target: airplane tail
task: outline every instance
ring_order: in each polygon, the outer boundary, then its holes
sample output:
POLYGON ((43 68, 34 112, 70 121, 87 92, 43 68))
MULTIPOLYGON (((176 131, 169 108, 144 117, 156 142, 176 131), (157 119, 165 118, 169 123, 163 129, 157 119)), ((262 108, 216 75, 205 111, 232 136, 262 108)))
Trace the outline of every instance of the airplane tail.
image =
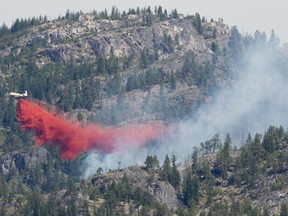
POLYGON ((26 90, 23 95, 26 96, 27 96, 27 90, 26 90))

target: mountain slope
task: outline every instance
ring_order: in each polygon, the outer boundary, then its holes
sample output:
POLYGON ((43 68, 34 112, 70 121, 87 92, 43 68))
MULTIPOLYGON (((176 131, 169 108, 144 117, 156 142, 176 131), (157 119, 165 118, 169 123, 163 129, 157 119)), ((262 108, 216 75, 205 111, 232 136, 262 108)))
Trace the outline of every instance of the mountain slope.
MULTIPOLYGON (((97 116, 97 120, 106 113, 97 114, 97 109, 103 106, 103 111, 117 106, 116 100, 119 95, 124 95, 124 102, 134 99, 131 110, 137 111, 131 118, 163 119, 163 115, 159 113, 157 106, 166 106, 161 100, 159 85, 163 86, 164 93, 167 98, 167 112, 175 107, 181 109, 178 105, 179 97, 184 97, 185 103, 181 101, 181 106, 195 104, 193 111, 199 103, 206 100, 209 89, 222 87, 225 82, 224 74, 226 65, 224 56, 229 38, 229 28, 220 21, 205 22, 201 24, 201 35, 195 28, 195 17, 184 17, 173 19, 167 17, 161 21, 158 14, 146 16, 144 9, 139 15, 135 14, 127 15, 118 20, 102 19, 92 14, 84 14, 74 18, 50 21, 28 29, 26 33, 13 41, 12 46, 7 45, 0 51, 5 63, 1 70, 5 77, 11 76, 12 85, 3 87, 19 91, 26 90, 35 98, 58 104, 65 112, 77 108, 84 108, 93 111, 97 116), (143 109, 144 102, 140 100, 134 100, 136 98, 151 98, 150 113, 143 109), (147 16, 152 18, 151 23, 142 22, 142 18, 147 16), (187 97, 188 93, 195 91, 195 97, 187 97), (186 67, 194 67, 194 71, 190 69, 183 69, 186 62, 186 67), (97 89, 91 94, 90 88, 97 89), (20 72, 12 76, 16 70, 20 72), (118 96, 113 98, 111 95, 118 96), (71 94, 70 98, 67 94, 71 94)), ((188 111, 183 110, 179 113, 165 114, 174 118, 188 111)), ((113 121, 108 118, 100 121, 114 124, 124 119, 113 121)), ((123 114, 126 119, 131 116, 123 114)))
MULTIPOLYGON (((227 138, 223 144, 215 136, 194 149, 193 157, 188 156, 193 146, 188 146, 182 158, 189 157, 188 161, 177 164, 175 155, 167 156, 161 165, 156 155, 148 156, 144 166, 132 166, 121 170, 121 160, 118 164, 119 170, 111 170, 105 174, 100 166, 93 177, 81 180, 82 173, 89 165, 85 159, 87 154, 82 155, 73 161, 65 161, 59 158, 58 149, 50 146, 36 148, 31 140, 33 135, 19 129, 15 111, 16 105, 15 99, 6 97, 6 92, 27 90, 33 101, 60 110, 62 117, 80 121, 84 128, 91 120, 106 126, 145 122, 175 123, 185 119, 197 119, 199 108, 206 108, 216 100, 216 95, 220 90, 238 88, 236 81, 248 66, 249 58, 246 54, 252 51, 270 54, 268 59, 277 66, 272 71, 274 76, 278 78, 278 69, 283 72, 278 81, 286 82, 287 48, 277 47, 277 41, 272 36, 268 41, 265 34, 258 31, 254 36, 240 34, 236 27, 228 27, 221 19, 217 21, 201 19, 198 13, 192 16, 184 16, 174 11, 169 15, 159 8, 153 12, 148 8, 107 15, 107 11, 86 14, 80 13, 68 13, 57 20, 37 19, 26 21, 17 20, 11 29, 0 28, 0 126, 0 215, 166 215, 267 215, 287 212, 287 132, 280 128, 272 127, 262 137, 257 135, 254 140, 248 139, 239 150, 233 150, 232 141, 227 138)), ((269 108, 276 104, 265 97, 251 102, 252 93, 247 96, 247 102, 269 108)), ((240 120, 247 121, 260 112, 253 110, 252 114, 238 116, 240 120)), ((208 135, 208 124, 218 120, 206 116, 209 120, 205 127, 205 131, 195 130, 208 135)), ((235 104, 224 104, 233 107, 241 106, 236 100, 235 104)), ((178 148, 181 140, 175 140, 174 147, 178 148)), ((274 92, 268 89, 265 93, 274 96, 274 92)), ((105 156, 100 154, 98 160, 105 160, 105 156)), ((257 86, 248 90, 258 92, 257 86)), ((230 113, 225 113, 228 119, 230 113)), ((152 146, 158 143, 148 143, 152 146)), ((252 78, 259 79, 258 75, 252 78)), ((264 77, 264 71, 260 76, 264 77)))

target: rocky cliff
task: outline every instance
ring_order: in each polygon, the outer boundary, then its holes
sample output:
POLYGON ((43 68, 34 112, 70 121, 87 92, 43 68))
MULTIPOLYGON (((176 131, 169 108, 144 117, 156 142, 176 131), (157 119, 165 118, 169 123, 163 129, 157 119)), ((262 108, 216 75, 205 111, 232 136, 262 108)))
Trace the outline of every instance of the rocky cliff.
MULTIPOLYGON (((123 96, 122 100, 130 111, 131 115, 122 114, 126 119, 137 119, 141 121, 163 119, 164 114, 159 112, 161 103, 161 94, 165 94, 165 111, 174 110, 180 103, 182 107, 191 105, 190 112, 196 109, 199 104, 209 102, 212 88, 222 88, 230 81, 223 77, 227 70, 227 64, 224 60, 227 56, 230 28, 221 21, 210 21, 202 20, 200 34, 195 27, 194 16, 185 17, 181 15, 176 18, 166 18, 162 20, 155 15, 149 25, 143 22, 142 15, 132 14, 124 16, 120 19, 116 20, 99 18, 92 14, 83 14, 73 19, 65 19, 48 21, 30 29, 24 34, 10 42, 0 50, 0 55, 9 62, 9 67, 2 67, 3 76, 10 76, 13 70, 20 70, 29 81, 32 77, 28 74, 32 67, 34 71, 32 76, 37 76, 41 73, 50 75, 50 80, 58 76, 64 78, 63 69, 72 74, 67 65, 75 64, 80 66, 84 64, 89 65, 88 69, 84 67, 77 76, 72 78, 74 93, 85 99, 82 95, 84 90, 82 82, 88 82, 77 77, 85 76, 89 68, 89 79, 97 80, 100 84, 100 93, 91 93, 93 106, 88 108, 94 112, 87 114, 83 111, 83 116, 87 119, 98 119, 106 110, 110 110, 119 105, 119 95, 123 96), (183 76, 183 66, 189 52, 193 52, 195 63, 187 60, 186 64, 194 64, 195 71, 187 71, 183 76), (205 74, 202 78, 201 72, 214 74, 204 85, 202 80, 207 79, 205 74), (129 81, 136 77, 138 82, 131 87, 129 81), (154 81, 148 83, 148 75, 153 77, 154 81), (146 102, 149 98, 149 107, 145 109, 146 102), (212 64, 216 66, 213 70, 209 69, 212 64), (74 91, 82 91, 78 93, 74 91)), ((70 77, 61 84, 56 85, 54 90, 48 87, 50 92, 37 93, 30 85, 26 87, 32 96, 41 99, 52 98, 48 100, 67 108, 65 95, 69 89, 68 85, 70 77)), ((67 106, 83 108, 88 106, 70 104, 67 106)), ((78 96, 74 95, 71 103, 75 103, 78 96)), ((182 114, 169 114, 175 117, 182 114)), ((70 107, 65 110, 71 111, 70 107)))

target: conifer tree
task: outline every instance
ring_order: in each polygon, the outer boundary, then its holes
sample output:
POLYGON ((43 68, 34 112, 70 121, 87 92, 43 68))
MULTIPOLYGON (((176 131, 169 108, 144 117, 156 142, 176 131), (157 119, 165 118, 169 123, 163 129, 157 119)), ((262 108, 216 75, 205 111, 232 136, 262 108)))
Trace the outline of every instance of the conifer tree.
POLYGON ((199 160, 198 155, 199 157, 198 151, 196 148, 193 152, 192 157, 192 164, 191 171, 192 169, 192 174, 196 174, 199 168, 199 160))
POLYGON ((192 176, 192 175, 191 171, 188 171, 188 173, 185 179, 184 178, 183 193, 183 204, 191 208, 199 203, 200 195, 200 189, 199 180, 198 176, 192 176))
POLYGON ((258 162, 262 159, 263 155, 263 149, 261 141, 261 136, 260 134, 256 134, 254 140, 254 142, 252 142, 251 147, 252 154, 254 158, 254 161, 258 161, 258 162))
POLYGON ((174 90, 177 88, 177 80, 175 74, 172 72, 170 75, 170 88, 174 90))
POLYGON ((201 34, 203 33, 202 21, 199 13, 196 13, 193 20, 193 24, 198 33, 201 34))
POLYGON ((264 135, 263 140, 263 146, 264 150, 268 152, 269 153, 273 153, 275 151, 279 144, 279 138, 277 128, 274 126, 270 126, 268 130, 264 135))
POLYGON ((216 134, 212 137, 212 138, 210 142, 211 142, 212 150, 213 153, 217 152, 215 151, 221 149, 222 145, 219 133, 218 133, 216 134))
POLYGON ((172 156, 172 168, 170 180, 171 185, 175 188, 178 188, 180 186, 181 180, 180 173, 177 167, 176 162, 176 157, 173 153, 172 156))
POLYGON ((166 154, 164 162, 162 168, 161 172, 161 176, 163 180, 169 182, 169 181, 171 174, 172 169, 170 159, 168 155, 169 154, 166 154))
POLYGON ((226 136, 223 148, 219 153, 218 156, 218 163, 222 172, 222 178, 225 179, 227 178, 228 172, 228 167, 231 160, 230 155, 230 149, 232 145, 232 142, 229 133, 226 136))
POLYGON ((146 169, 149 170, 154 170, 158 168, 159 168, 159 162, 156 155, 152 156, 148 155, 144 163, 146 165, 146 169))

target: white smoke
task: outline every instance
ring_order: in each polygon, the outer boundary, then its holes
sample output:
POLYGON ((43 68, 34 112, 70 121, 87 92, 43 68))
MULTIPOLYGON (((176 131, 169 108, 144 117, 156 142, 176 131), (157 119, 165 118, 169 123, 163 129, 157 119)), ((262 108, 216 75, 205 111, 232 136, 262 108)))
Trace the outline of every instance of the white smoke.
POLYGON ((192 120, 188 118, 178 124, 177 133, 153 147, 145 147, 139 150, 124 150, 106 155, 100 155, 95 152, 91 152, 85 160, 86 167, 84 177, 92 176, 100 166, 105 171, 112 169, 117 169, 120 161, 121 168, 136 164, 143 164, 148 155, 157 155, 161 162, 165 155, 174 153, 179 160, 184 160, 191 153, 194 146, 199 147, 200 142, 208 140, 218 132, 222 139, 225 138, 226 134, 230 133, 234 145, 238 145, 243 134, 247 137, 250 131, 252 135, 256 133, 263 133, 271 125, 287 127, 288 117, 286 117, 288 109, 288 102, 287 98, 288 92, 288 72, 279 60, 279 57, 275 55, 275 51, 269 50, 262 50, 262 52, 255 52, 249 54, 245 69, 238 74, 238 78, 231 87, 220 92, 218 96, 214 98, 212 103, 200 109, 197 115, 197 120, 192 120))
POLYGON ((198 119, 195 121, 188 120, 179 124, 179 132, 176 136, 179 141, 175 153, 180 156, 189 148, 194 145, 199 145, 199 143, 209 139, 218 132, 221 136, 223 140, 228 132, 234 141, 234 145, 238 145, 243 134, 247 136, 250 131, 252 135, 258 133, 263 133, 271 125, 282 126, 287 127, 288 119, 286 115, 288 108, 288 102, 287 97, 288 89, 287 80, 288 71, 280 70, 277 59, 273 55, 273 51, 269 51, 261 53, 257 52, 249 55, 247 69, 238 74, 239 80, 235 81, 232 87, 222 91, 211 105, 199 111, 198 119))

